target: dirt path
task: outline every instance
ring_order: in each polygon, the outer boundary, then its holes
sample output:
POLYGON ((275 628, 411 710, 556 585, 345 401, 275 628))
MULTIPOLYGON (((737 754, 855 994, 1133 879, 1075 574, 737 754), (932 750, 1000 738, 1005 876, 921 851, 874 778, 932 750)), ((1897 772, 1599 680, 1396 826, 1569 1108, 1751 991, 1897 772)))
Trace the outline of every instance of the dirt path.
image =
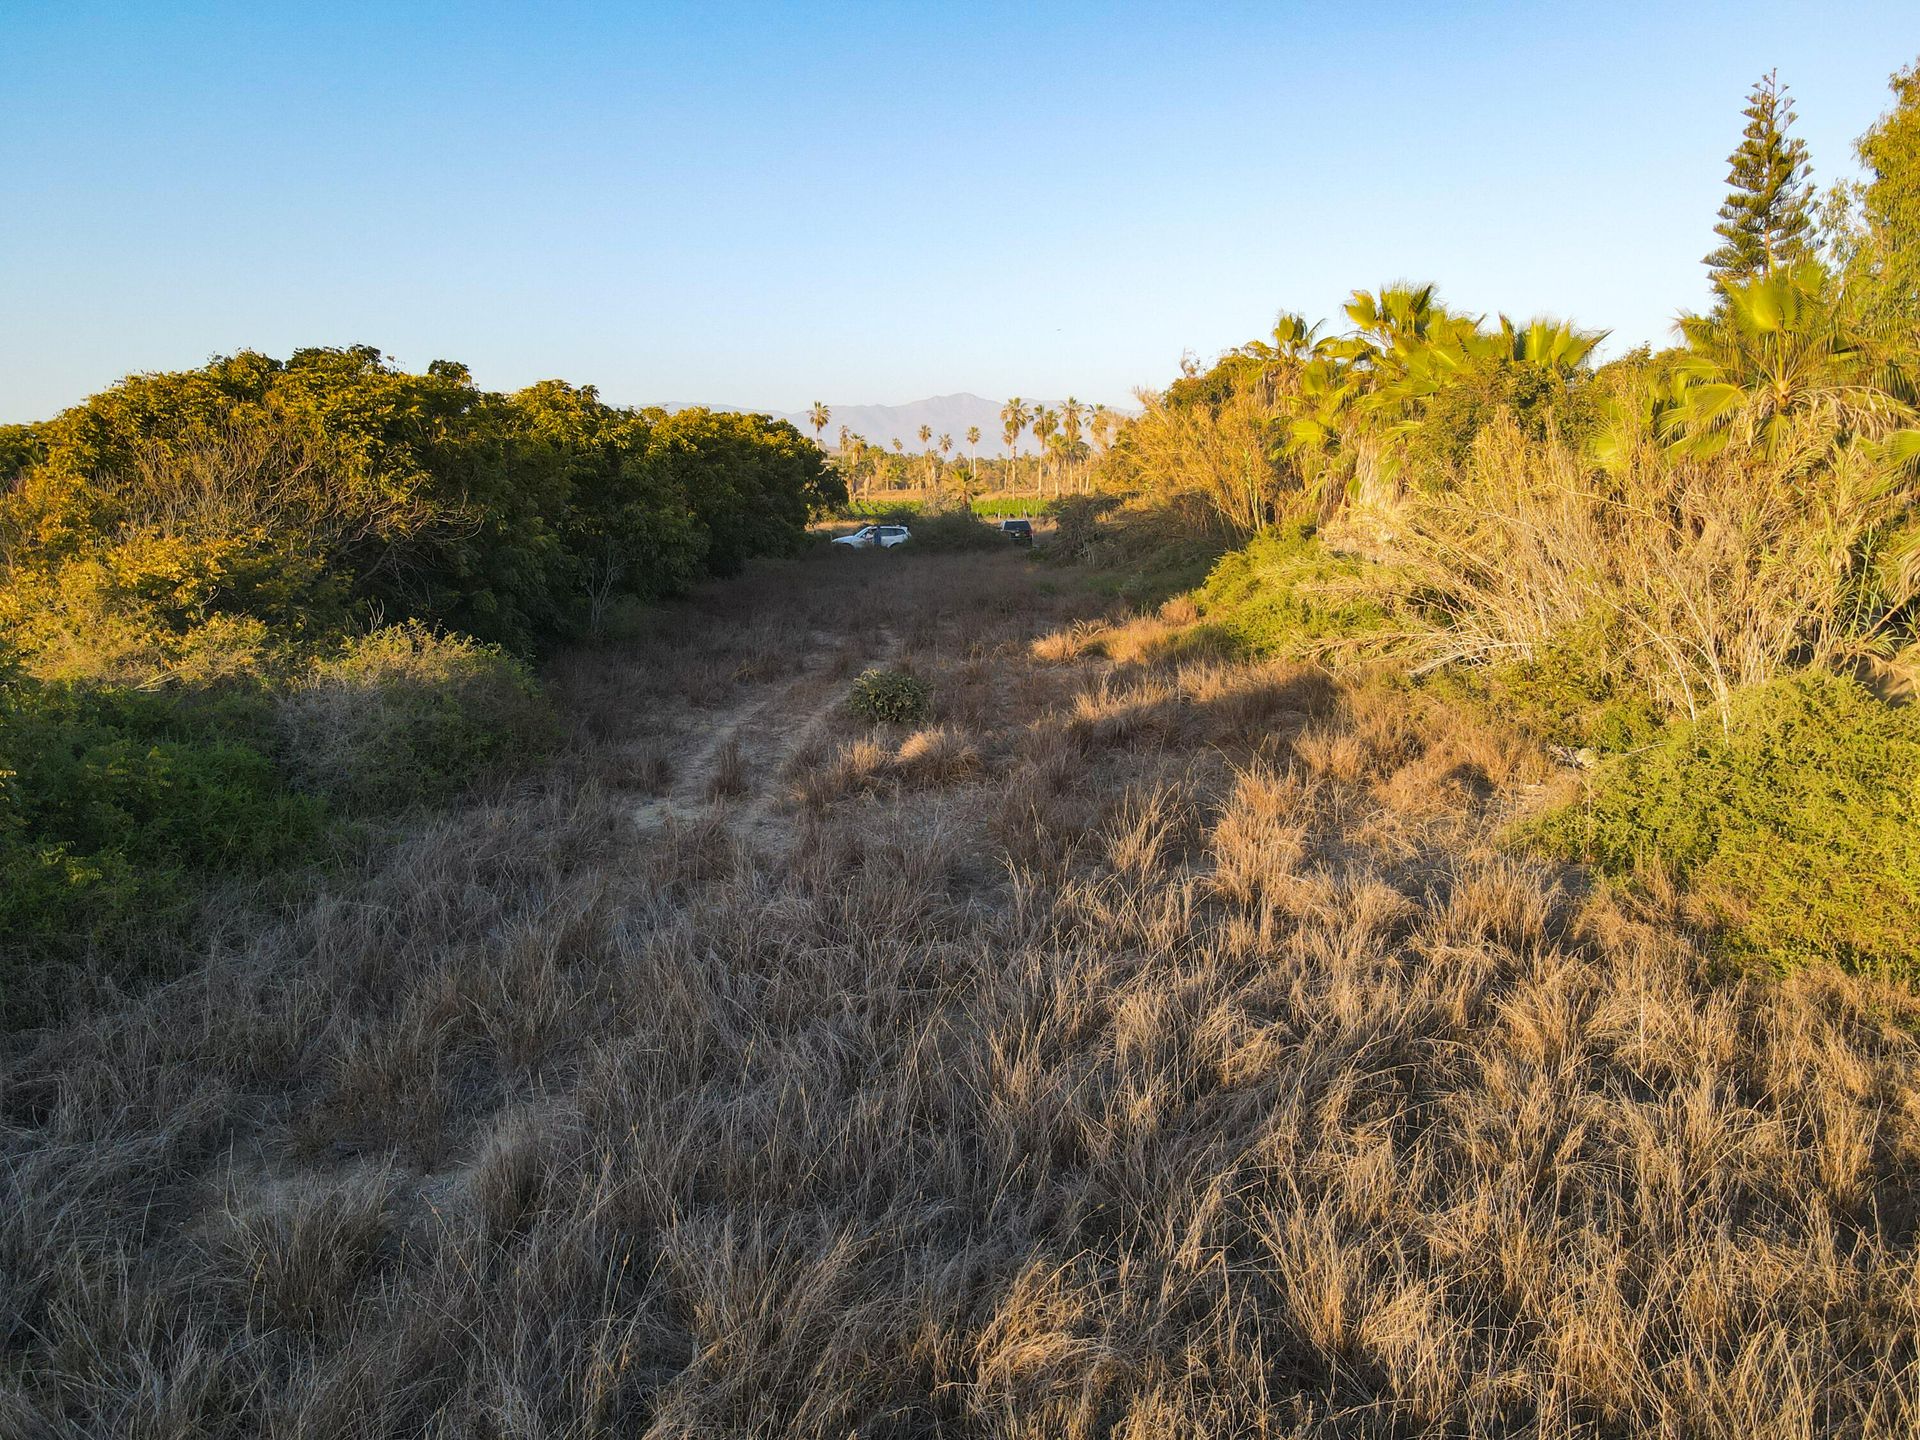
POLYGON ((777 811, 778 778, 799 745, 845 702, 845 678, 867 667, 891 663, 901 652, 900 636, 889 626, 840 636, 816 629, 809 636, 809 659, 800 673, 786 680, 756 687, 716 713, 703 714, 688 725, 682 744, 665 758, 671 784, 667 793, 644 800, 632 813, 643 834, 654 831, 675 820, 692 820, 716 805, 725 805, 735 827, 756 840, 777 842, 785 838, 786 824, 777 811))

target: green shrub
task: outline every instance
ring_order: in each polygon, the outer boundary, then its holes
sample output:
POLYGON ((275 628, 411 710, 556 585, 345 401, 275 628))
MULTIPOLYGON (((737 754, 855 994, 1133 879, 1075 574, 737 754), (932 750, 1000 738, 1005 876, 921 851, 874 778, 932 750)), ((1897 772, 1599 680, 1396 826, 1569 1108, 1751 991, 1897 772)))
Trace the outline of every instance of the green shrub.
POLYGON ((206 882, 214 877, 255 876, 310 856, 326 831, 324 806, 289 790, 269 756, 249 738, 258 721, 243 705, 196 705, 190 697, 36 682, 14 673, 0 676, 0 986, 11 1020, 18 1021, 16 986, 47 965, 95 955, 141 967, 166 948, 154 943, 183 926, 206 882))
POLYGON ((552 718, 526 665, 495 646, 409 622, 373 632, 350 642, 337 657, 316 663, 308 677, 278 704, 282 756, 297 786, 361 813, 376 813, 449 798, 486 771, 543 749, 551 737, 552 718))
POLYGON ((1316 653, 1351 642, 1384 639, 1392 620, 1382 598, 1390 589, 1371 573, 1379 568, 1326 550, 1309 527, 1297 526, 1258 535, 1242 549, 1224 556, 1210 573, 1199 595, 1202 616, 1244 654, 1260 658, 1284 658, 1316 653))
POLYGON ((1643 746, 1658 738, 1669 719, 1646 692, 1614 662, 1611 638, 1570 636, 1544 648, 1537 657, 1494 665, 1453 664, 1435 669, 1422 678, 1425 689, 1470 706, 1491 711, 1518 724, 1543 741, 1571 748, 1587 748, 1604 756, 1643 746))
POLYGON ((1585 802, 1553 812, 1522 833, 1549 850, 1620 875, 1651 859, 1670 867, 1709 905, 1723 926, 1730 948, 1783 964, 1824 957, 1857 968, 1914 974, 1920 939, 1920 709, 1888 707, 1852 680, 1802 674, 1737 695, 1726 732, 1714 721, 1673 726, 1651 747, 1604 762, 1585 802))
POLYGON ((919 723, 931 717, 931 692, 925 682, 905 670, 870 668, 854 680, 848 705, 856 715, 871 721, 885 723, 919 723))
POLYGON ((837 508, 835 514, 840 519, 865 523, 911 523, 924 511, 921 502, 908 500, 866 499, 849 502, 837 508))

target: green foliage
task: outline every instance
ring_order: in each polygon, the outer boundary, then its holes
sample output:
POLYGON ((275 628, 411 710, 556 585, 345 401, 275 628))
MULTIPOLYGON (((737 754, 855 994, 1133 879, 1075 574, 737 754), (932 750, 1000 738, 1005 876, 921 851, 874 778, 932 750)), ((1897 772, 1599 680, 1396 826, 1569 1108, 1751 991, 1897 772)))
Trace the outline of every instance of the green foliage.
POLYGON ((923 722, 931 716, 931 692, 926 683, 908 671, 896 668, 870 668, 855 678, 849 697, 848 706, 856 716, 878 723, 906 724, 923 722))
POLYGON ((1851 266, 1851 286, 1858 294, 1861 310, 1912 361, 1920 352, 1920 62, 1897 71, 1889 81, 1895 104, 1859 141, 1858 154, 1869 178, 1859 192, 1862 232, 1851 266))
POLYGON ((1803 674, 1756 688, 1738 697, 1728 726, 1676 724, 1648 749, 1609 760, 1598 771, 1586 800, 1551 814, 1527 833, 1551 851, 1620 875, 1649 860, 1669 866, 1713 908, 1733 949, 1784 964, 1821 957, 1868 969, 1915 975, 1920 952, 1914 917, 1920 913, 1920 709, 1889 707, 1851 680, 1803 674))
POLYGON ((1808 259, 1812 226, 1810 164, 1804 142, 1788 133, 1795 119, 1786 87, 1778 82, 1777 72, 1769 72, 1755 84, 1744 112, 1747 121, 1740 144, 1729 158, 1728 182, 1731 189, 1714 230, 1724 242, 1704 259, 1716 284, 1772 274, 1808 259))
POLYGON ((323 806, 288 789, 264 747, 264 716, 257 702, 214 705, 183 696, 34 682, 15 671, 0 678, 0 987, 18 983, 51 962, 67 962, 100 952, 128 952, 141 936, 154 941, 185 923, 200 887, 211 878, 256 876, 309 855, 325 831, 323 806))
POLYGON ((925 510, 922 502, 910 500, 867 499, 849 502, 835 508, 835 518, 866 523, 911 523, 925 510))
POLYGON ((1582 444, 1596 427, 1599 411, 1590 386, 1577 381, 1580 373, 1515 359, 1505 354, 1480 357, 1461 367, 1451 383, 1437 390, 1428 400, 1418 428, 1410 436, 1411 463, 1416 476, 1441 483, 1458 474, 1470 455, 1474 439, 1503 414, 1508 415, 1529 439, 1544 443, 1551 433, 1582 444))
POLYGON ((1049 513, 1049 507, 1056 501, 1039 495, 996 494, 976 496, 969 503, 974 513, 984 518, 1039 518, 1049 513))
POLYGON ((839 480, 793 426, 761 416, 626 411, 601 404, 592 388, 545 382, 511 397, 478 391, 461 365, 436 361, 423 376, 395 370, 371 347, 299 350, 285 362, 246 352, 196 371, 131 377, 40 427, 12 450, 38 458, 0 498, 0 550, 11 568, 0 617, 39 625, 38 649, 100 626, 150 636, 163 675, 168 644, 215 617, 255 619, 281 635, 338 633, 377 616, 424 619, 526 652, 551 639, 595 629, 614 600, 648 600, 800 543, 809 514, 844 497, 839 480))
POLYGON ((705 568, 714 575, 731 576, 755 555, 790 553, 802 542, 809 517, 846 502, 845 482, 825 464, 820 450, 791 424, 764 416, 689 409, 655 418, 647 459, 684 498, 707 537, 705 568))
POLYGON ((1198 595, 1202 616, 1243 654, 1259 658, 1296 657, 1383 641, 1392 625, 1384 595, 1387 587, 1359 560, 1333 554, 1322 545, 1309 525, 1257 535, 1248 545, 1219 559, 1198 595))
POLYGON ((449 799, 480 776, 508 762, 539 753, 551 736, 552 718, 524 664, 497 647, 411 622, 376 631, 349 642, 334 656, 314 663, 309 674, 276 706, 284 762, 296 786, 358 813, 380 813, 449 799))
POLYGON ((1645 744, 1658 734, 1667 719, 1644 690, 1609 664, 1615 647, 1604 637, 1592 637, 1588 644, 1575 633, 1543 649, 1538 655, 1491 668, 1480 680, 1482 693, 1501 714, 1518 722, 1550 742, 1612 754, 1645 744))
POLYGON ((0 424, 0 493, 4 493, 33 465, 44 459, 45 449, 39 426, 15 424, 0 424))

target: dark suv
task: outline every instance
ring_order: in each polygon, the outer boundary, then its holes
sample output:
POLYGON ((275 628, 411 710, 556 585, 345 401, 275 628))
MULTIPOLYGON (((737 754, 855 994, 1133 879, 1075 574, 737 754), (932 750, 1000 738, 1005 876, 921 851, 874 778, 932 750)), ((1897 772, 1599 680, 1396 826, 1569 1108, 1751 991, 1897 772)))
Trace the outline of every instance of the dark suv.
POLYGON ((1000 524, 1000 530, 1016 544, 1031 545, 1034 538, 1030 519, 1005 519, 1000 524))

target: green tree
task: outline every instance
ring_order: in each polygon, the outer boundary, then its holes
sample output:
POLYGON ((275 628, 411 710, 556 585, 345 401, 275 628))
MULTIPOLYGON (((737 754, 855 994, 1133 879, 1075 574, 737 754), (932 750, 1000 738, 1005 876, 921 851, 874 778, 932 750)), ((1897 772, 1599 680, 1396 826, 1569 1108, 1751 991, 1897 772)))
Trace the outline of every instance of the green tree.
POLYGON ((1744 111, 1747 121, 1740 144, 1729 158, 1728 184, 1733 188, 1720 209, 1720 221, 1714 228, 1723 243, 1703 259, 1718 286, 1791 267, 1810 257, 1813 225, 1809 158, 1803 141, 1789 134, 1795 118, 1787 88, 1772 70, 1755 84, 1744 111))
POLYGON ((1911 359, 1920 351, 1920 62, 1896 72, 1889 81, 1896 103, 1860 140, 1857 153, 1869 177, 1860 192, 1862 233, 1853 268, 1859 305, 1871 329, 1891 332, 1911 359))
POLYGON ((1059 428, 1059 413, 1050 407, 1042 405, 1036 408, 1031 417, 1030 430, 1036 442, 1037 448, 1037 460, 1041 459, 1047 454, 1050 440, 1059 428))
POLYGON ((1030 418, 1029 409, 1021 397, 1015 395, 1002 405, 1000 416, 1003 426, 1003 437, 1008 449, 1009 472, 1017 472, 1018 441, 1030 418))
POLYGON ((814 401, 809 410, 809 423, 815 431, 817 445, 830 420, 831 412, 829 407, 822 402, 814 401))
POLYGON ((1795 434, 1792 421, 1804 415, 1818 421, 1829 436, 1884 436, 1913 417, 1908 405, 1873 382, 1866 369, 1864 352, 1843 323, 1828 274, 1817 261, 1805 260, 1790 268, 1726 283, 1722 314, 1683 316, 1680 324, 1689 352, 1676 363, 1673 401, 1661 416, 1661 430, 1687 454, 1715 454, 1732 444, 1774 455, 1795 434))

